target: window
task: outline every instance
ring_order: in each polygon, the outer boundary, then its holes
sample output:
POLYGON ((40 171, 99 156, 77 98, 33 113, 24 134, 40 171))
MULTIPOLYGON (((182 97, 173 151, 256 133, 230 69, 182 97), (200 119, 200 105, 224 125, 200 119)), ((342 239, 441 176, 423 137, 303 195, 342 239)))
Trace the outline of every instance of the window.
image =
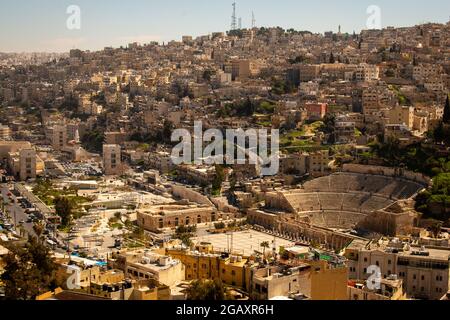
POLYGON ((422 275, 421 278, 422 282, 423 281, 425 280, 425 276, 422 275))
POLYGON ((369 260, 366 258, 364 258, 364 262, 367 262, 369 260))
POLYGON ((388 265, 391 265, 391 260, 388 260, 388 265))
POLYGON ((414 280, 418 279, 417 278, 416 274, 414 274, 413 277, 414 280))

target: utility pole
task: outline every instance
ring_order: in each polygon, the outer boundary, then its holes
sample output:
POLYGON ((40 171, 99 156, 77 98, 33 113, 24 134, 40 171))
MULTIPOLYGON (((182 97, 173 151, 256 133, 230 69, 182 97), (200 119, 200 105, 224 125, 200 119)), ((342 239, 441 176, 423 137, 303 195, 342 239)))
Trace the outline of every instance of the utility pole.
POLYGON ((231 235, 231 246, 230 253, 233 254, 233 239, 234 233, 232 230, 231 235))

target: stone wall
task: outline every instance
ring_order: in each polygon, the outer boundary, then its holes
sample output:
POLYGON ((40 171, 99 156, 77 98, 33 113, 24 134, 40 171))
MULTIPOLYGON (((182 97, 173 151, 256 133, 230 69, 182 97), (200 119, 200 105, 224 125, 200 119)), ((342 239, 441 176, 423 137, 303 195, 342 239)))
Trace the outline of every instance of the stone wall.
POLYGON ((358 225, 358 227, 364 229, 379 233, 388 236, 407 235, 411 233, 414 227, 417 217, 414 213, 410 212, 400 213, 394 213, 383 211, 378 211, 370 214, 358 225))
POLYGON ((430 178, 420 173, 417 173, 399 168, 394 168, 378 166, 370 166, 355 164, 343 164, 343 171, 346 172, 364 174, 380 175, 392 177, 401 177, 405 179, 420 183, 427 187, 429 185, 433 182, 430 178))
POLYGON ((172 192, 175 197, 180 198, 184 200, 188 200, 195 203, 211 206, 214 206, 212 202, 205 196, 198 192, 192 189, 188 188, 184 186, 174 184, 173 186, 172 184, 172 192))
POLYGON ((313 243, 324 245, 329 248, 335 250, 340 250, 344 248, 353 240, 359 238, 354 236, 349 235, 333 231, 325 228, 317 227, 303 221, 297 221, 292 219, 289 214, 276 214, 254 209, 249 211, 248 216, 248 222, 253 225, 257 225, 262 227, 275 233, 275 235, 286 236, 296 241, 310 244, 313 243))

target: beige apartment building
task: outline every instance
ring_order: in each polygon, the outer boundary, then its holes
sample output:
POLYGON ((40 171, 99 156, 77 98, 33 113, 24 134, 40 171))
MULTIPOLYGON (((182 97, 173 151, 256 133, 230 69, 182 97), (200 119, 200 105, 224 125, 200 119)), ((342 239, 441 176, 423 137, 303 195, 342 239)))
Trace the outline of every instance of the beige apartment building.
POLYGON ((234 81, 238 80, 239 81, 246 80, 250 77, 254 75, 258 72, 258 69, 257 62, 253 61, 249 59, 238 59, 231 61, 231 63, 225 66, 225 73, 231 73, 232 77, 233 82, 234 81))
POLYGON ((330 159, 328 150, 323 150, 319 151, 310 153, 307 162, 308 172, 314 177, 318 177, 323 176, 329 173, 329 165, 330 159))
POLYGON ((252 296, 258 299, 272 299, 278 297, 302 297, 302 299, 321 300, 347 300, 347 285, 348 275, 347 268, 343 266, 339 267, 333 267, 325 261, 311 261, 307 260, 293 267, 281 267, 279 266, 263 268, 256 271, 253 276, 251 286, 252 296))
POLYGON ((66 126, 62 125, 57 125, 53 127, 52 138, 52 146, 54 150, 59 151, 63 150, 65 147, 67 143, 67 130, 66 126))
POLYGON ((186 204, 168 204, 164 205, 145 206, 138 209, 137 214, 137 219, 138 225, 146 230, 154 232, 158 232, 169 228, 173 229, 179 226, 187 226, 217 221, 219 219, 219 215, 214 208, 208 205, 186 204))
POLYGON ((37 158, 36 151, 33 149, 22 149, 19 153, 19 163, 20 167, 19 176, 21 181, 24 181, 28 179, 34 179, 36 178, 37 170, 37 158))
POLYGON ((414 123, 414 108, 409 106, 402 106, 398 105, 393 108, 387 111, 386 114, 388 120, 388 124, 402 124, 406 125, 409 129, 413 129, 414 123))
POLYGON ((105 144, 104 146, 103 144, 103 165, 104 171, 106 175, 120 175, 122 172, 121 153, 121 149, 120 145, 105 144))
POLYGON ((7 140, 11 138, 11 130, 8 126, 4 125, 0 125, 0 140, 7 140))
POLYGON ((370 115, 379 111, 384 108, 396 106, 395 105, 397 101, 394 93, 390 91, 387 87, 381 86, 375 87, 369 87, 364 89, 362 95, 362 103, 363 111, 364 115, 370 115))
POLYGON ((312 81, 318 78, 320 70, 320 66, 318 65, 301 65, 298 67, 299 73, 299 81, 301 82, 305 82, 312 81))
POLYGON ((355 71, 354 76, 356 81, 361 81, 365 82, 370 81, 377 80, 379 79, 380 71, 379 67, 377 66, 366 64, 362 64, 358 65, 355 71))
POLYGON ((366 281, 349 281, 348 290, 348 300, 403 300, 407 300, 406 294, 403 289, 403 280, 398 278, 397 276, 391 276, 386 279, 382 279, 380 285, 379 289, 370 289, 367 285, 366 281))
POLYGON ((37 175, 43 171, 45 166, 43 161, 39 157, 36 152, 32 147, 31 143, 22 141, 0 141, 0 159, 8 164, 9 173, 23 181, 29 179, 35 179, 37 175))
POLYGON ((9 153, 14 153, 18 152, 22 149, 28 149, 32 147, 31 143, 27 141, 0 141, 0 159, 2 160, 7 158, 9 153))
POLYGON ((349 279, 366 280, 372 275, 368 273, 369 266, 379 266, 382 278, 386 279, 393 275, 403 280, 403 287, 409 298, 438 300, 448 292, 450 283, 449 268, 450 250, 445 248, 437 249, 414 247, 397 240, 391 241, 383 241, 375 242, 363 240, 354 240, 345 250, 345 256, 348 260, 349 274, 349 279))

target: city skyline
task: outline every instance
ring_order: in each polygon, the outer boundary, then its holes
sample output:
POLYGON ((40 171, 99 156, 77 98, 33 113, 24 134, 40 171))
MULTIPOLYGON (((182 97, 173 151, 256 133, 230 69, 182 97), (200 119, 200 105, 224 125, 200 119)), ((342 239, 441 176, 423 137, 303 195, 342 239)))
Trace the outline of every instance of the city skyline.
MULTIPOLYGON (((136 0, 131 3, 125 3, 114 0, 107 3, 103 0, 92 2, 84 0, 72 1, 59 1, 49 0, 39 1, 39 8, 36 1, 16 1, 12 3, 2 0, 1 4, 3 9, 0 13, 0 29, 9 31, 0 33, 0 52, 66 52, 74 48, 85 50, 99 50, 107 46, 120 47, 132 42, 147 43, 153 41, 164 42, 181 39, 182 34, 196 36, 229 30, 232 12, 232 0, 210 2, 203 0, 189 2, 177 0, 170 3, 157 0, 153 1, 136 0), (68 17, 67 8, 72 5, 77 5, 81 10, 81 29, 69 30, 66 25, 68 17)), ((356 2, 347 0, 341 2, 326 0, 319 3, 308 3, 301 1, 288 0, 276 4, 268 1, 242 0, 237 2, 237 18, 242 18, 242 28, 251 27, 252 19, 252 12, 254 12, 257 26, 291 28, 319 33, 338 30, 340 24, 343 33, 359 32, 366 28, 367 8, 373 4, 381 8, 381 27, 394 26, 410 26, 428 22, 447 23, 450 3, 440 0, 431 0, 425 3, 418 3, 413 6, 402 0, 391 3, 385 0, 356 2)))
POLYGON ((225 316, 268 316, 285 319, 294 314, 276 301, 291 301, 292 308, 310 301, 380 301, 450 301, 450 41, 449 5, 441 0, 423 1, 411 7, 405 0, 352 3, 348 0, 298 1, 238 0, 204 1, 32 0, 15 2, 4 2, 0 16, 0 254, 0 301, 147 301, 157 311, 159 306, 150 301, 169 301, 162 308, 162 314, 213 319, 225 316), (1 51, 34 51, 35 53, 2 53, 1 51), (190 301, 203 301, 193 308, 190 301))

